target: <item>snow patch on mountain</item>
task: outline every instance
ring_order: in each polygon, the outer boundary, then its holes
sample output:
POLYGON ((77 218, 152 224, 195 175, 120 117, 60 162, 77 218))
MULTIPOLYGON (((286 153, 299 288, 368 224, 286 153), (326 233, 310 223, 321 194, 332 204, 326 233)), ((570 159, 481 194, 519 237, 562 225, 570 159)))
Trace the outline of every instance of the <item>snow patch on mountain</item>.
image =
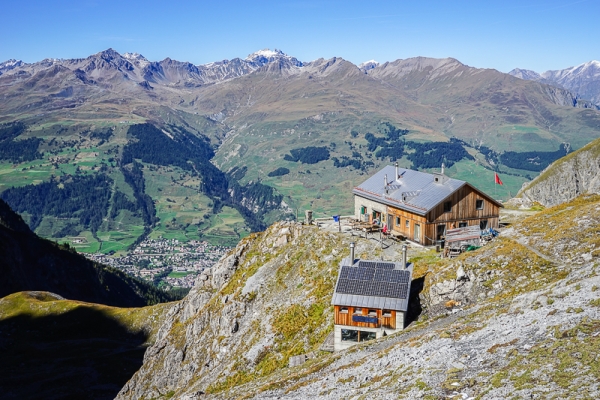
POLYGON ((249 55, 245 60, 254 64, 261 66, 271 62, 277 61, 281 61, 288 62, 292 65, 298 67, 303 66, 303 63, 295 58, 286 54, 282 51, 277 49, 272 50, 268 49, 264 49, 253 53, 249 55))
POLYGON ((246 59, 248 60, 252 60, 256 58, 257 57, 261 57, 270 58, 280 56, 287 56, 280 50, 276 50, 264 49, 255 52, 249 55, 246 59))
POLYGON ((132 53, 127 52, 123 54, 122 53, 122 57, 135 64, 137 64, 142 67, 143 67, 149 64, 149 62, 144 56, 139 53, 136 52, 132 53))
POLYGON ((381 64, 378 61, 374 60, 370 60, 359 64, 358 67, 361 70, 367 72, 367 71, 375 68, 381 64))
POLYGON ((1 63, 0 64, 0 75, 1 75, 5 72, 9 71, 15 68, 25 65, 27 65, 20 60, 10 59, 1 63))

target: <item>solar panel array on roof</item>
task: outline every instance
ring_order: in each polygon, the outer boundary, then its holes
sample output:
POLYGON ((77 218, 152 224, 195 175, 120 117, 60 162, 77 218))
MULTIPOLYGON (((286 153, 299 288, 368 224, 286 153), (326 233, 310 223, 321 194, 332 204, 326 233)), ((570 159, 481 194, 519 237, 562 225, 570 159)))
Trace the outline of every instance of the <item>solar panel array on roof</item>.
POLYGON ((340 275, 336 289, 336 293, 369 296, 387 297, 401 299, 406 299, 408 294, 408 287, 410 276, 410 272, 406 270, 400 270, 388 269, 389 265, 394 266, 394 263, 364 262, 360 261, 358 265, 362 265, 366 264, 370 267, 356 267, 344 266, 341 268, 340 275), (380 268, 376 265, 381 263, 383 268, 380 268))
POLYGON ((386 262, 370 261, 359 261, 358 263, 358 267, 372 268, 389 269, 393 270, 395 268, 395 264, 393 263, 386 262))

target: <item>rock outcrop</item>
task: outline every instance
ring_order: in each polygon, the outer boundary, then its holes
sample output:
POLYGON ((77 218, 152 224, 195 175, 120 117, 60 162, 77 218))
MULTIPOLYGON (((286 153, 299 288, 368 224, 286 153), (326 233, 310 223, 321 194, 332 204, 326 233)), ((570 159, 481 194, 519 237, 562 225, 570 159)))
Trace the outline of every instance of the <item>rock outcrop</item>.
POLYGON ((552 164, 531 182, 525 185, 517 195, 527 202, 538 202, 545 206, 552 206, 570 201, 580 195, 587 194, 600 193, 600 140, 595 140, 586 146, 558 160, 552 164))
MULTIPOLYGON (((338 265, 343 255, 347 255, 348 242, 342 236, 294 223, 276 223, 265 232, 242 240, 236 249, 198 277, 194 287, 185 299, 171 309, 165 323, 159 331, 156 343, 146 353, 143 366, 121 391, 118 398, 127 399, 157 397, 169 392, 176 392, 178 396, 192 396, 229 387, 272 372, 276 369, 286 367, 291 356, 316 351, 331 330, 331 292, 337 276, 338 265)), ((358 251, 366 249, 363 243, 358 251)))

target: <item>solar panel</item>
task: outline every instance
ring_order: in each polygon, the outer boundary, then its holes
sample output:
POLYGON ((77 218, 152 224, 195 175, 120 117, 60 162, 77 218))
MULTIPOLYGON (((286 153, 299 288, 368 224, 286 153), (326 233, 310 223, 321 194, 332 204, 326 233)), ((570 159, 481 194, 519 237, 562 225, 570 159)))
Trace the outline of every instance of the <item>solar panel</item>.
POLYGON ((358 263, 358 267, 367 268, 391 269, 395 269, 395 265, 396 264, 387 262, 369 261, 359 261, 358 263))
POLYGON ((405 299, 408 294, 408 286, 410 278, 410 272, 406 270, 396 270, 392 268, 396 264, 383 262, 369 261, 360 261, 357 267, 344 266, 341 268, 340 275, 336 289, 337 293, 367 296, 372 296, 405 299))

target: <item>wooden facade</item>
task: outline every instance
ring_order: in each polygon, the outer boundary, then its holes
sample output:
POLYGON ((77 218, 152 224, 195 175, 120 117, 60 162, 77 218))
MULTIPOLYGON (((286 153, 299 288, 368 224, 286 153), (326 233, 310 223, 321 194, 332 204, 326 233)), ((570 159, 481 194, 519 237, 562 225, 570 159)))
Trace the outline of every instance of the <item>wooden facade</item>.
MULTIPOLYGON (((401 209, 397 206, 386 205, 387 215, 382 217, 382 223, 386 223, 390 231, 394 234, 424 245, 433 245, 444 238, 446 230, 467 226, 479 225, 481 229, 493 228, 497 229, 499 225, 499 216, 500 204, 482 192, 467 184, 457 190, 424 215, 420 215, 413 212, 401 209)), ((361 203, 361 198, 357 195, 356 203, 361 203)))
POLYGON ((393 310, 370 309, 362 307, 347 307, 336 305, 334 308, 335 315, 334 320, 335 325, 339 325, 350 326, 358 328, 377 328, 396 329, 397 311, 393 310), (354 315, 357 315, 367 317, 376 317, 378 321, 377 323, 358 322, 352 320, 354 315))

